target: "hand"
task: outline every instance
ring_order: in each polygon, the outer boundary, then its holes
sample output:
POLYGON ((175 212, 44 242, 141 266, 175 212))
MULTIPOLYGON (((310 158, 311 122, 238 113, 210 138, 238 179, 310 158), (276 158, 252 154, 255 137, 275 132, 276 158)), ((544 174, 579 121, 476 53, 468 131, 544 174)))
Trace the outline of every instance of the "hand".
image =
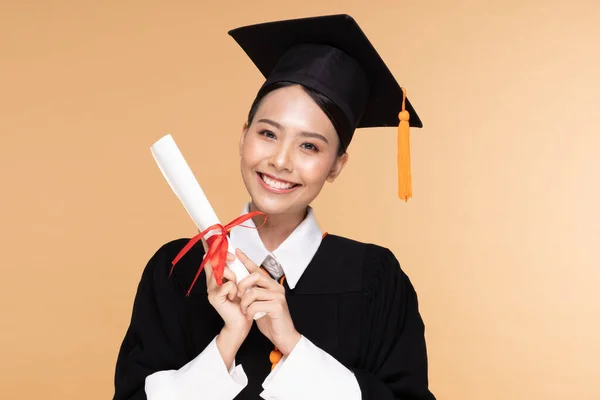
POLYGON ((279 349, 284 356, 288 356, 301 338, 294 325, 287 304, 284 287, 267 275, 240 250, 236 249, 236 255, 251 274, 238 283, 238 294, 242 293, 241 310, 246 315, 248 320, 252 321, 255 314, 263 311, 266 315, 257 320, 257 325, 262 333, 279 349))
MULTIPOLYGON (((227 368, 231 366, 239 348, 246 338, 253 324, 253 320, 248 320, 245 315, 241 310, 240 304, 241 300, 237 295, 238 291, 235 274, 225 265, 223 278, 223 284, 220 288, 214 278, 211 262, 207 262, 204 267, 208 297, 210 303, 224 321, 224 325, 216 340, 217 346, 227 368)), ((227 261, 234 261, 235 255, 228 253, 227 257, 227 261)), ((207 246, 203 239, 206 254, 207 246)))

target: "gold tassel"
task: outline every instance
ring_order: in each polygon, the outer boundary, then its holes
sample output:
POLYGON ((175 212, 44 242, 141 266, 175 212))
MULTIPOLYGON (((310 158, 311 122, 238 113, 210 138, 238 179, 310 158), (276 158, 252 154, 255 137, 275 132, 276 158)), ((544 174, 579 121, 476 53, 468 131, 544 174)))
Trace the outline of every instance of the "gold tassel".
POLYGON ((405 110, 406 90, 402 88, 403 93, 402 110, 399 114, 398 139, 398 197, 406 202, 412 197, 412 183, 410 159, 410 126, 409 122, 410 116, 409 112, 405 110))

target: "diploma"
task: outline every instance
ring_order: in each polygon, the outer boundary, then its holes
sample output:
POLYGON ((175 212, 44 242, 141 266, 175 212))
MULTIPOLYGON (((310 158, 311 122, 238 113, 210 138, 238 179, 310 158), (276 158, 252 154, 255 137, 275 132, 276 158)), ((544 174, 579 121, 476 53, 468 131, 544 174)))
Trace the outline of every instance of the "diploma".
MULTIPOLYGON (((151 147, 151 151, 164 177, 183 205, 185 209, 200 232, 216 224, 220 224, 219 220, 198 182, 171 135, 167 134, 154 143, 151 147)), ((226 264, 235 275, 237 283, 250 274, 241 261, 236 257, 234 261, 227 261, 226 264)), ((216 229, 206 233, 206 239, 222 231, 216 229)), ((226 238, 229 252, 235 254, 235 250, 231 242, 226 238)), ((255 320, 259 318, 265 313, 259 313, 254 316, 255 320)))

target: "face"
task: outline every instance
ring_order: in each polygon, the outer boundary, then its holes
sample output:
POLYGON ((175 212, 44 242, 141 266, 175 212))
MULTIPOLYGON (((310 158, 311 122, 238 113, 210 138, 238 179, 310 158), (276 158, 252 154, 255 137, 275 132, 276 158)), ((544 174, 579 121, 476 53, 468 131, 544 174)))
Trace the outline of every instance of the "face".
POLYGON ((332 182, 340 173, 347 160, 347 154, 338 157, 339 139, 333 125, 326 115, 305 91, 300 86, 289 86, 273 91, 263 98, 251 125, 245 127, 240 143, 241 171, 244 182, 254 204, 258 209, 270 215, 303 212, 306 208, 318 195, 326 181, 332 182))

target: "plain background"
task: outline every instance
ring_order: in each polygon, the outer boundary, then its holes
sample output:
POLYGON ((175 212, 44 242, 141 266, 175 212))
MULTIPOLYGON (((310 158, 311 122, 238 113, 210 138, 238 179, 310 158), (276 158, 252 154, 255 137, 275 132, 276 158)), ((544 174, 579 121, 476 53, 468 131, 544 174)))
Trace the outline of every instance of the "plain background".
POLYGON ((594 1, 352 1, 342 0, 290 2, 272 1, 4 1, 0 5, 0 238, 2 258, 0 265, 0 398, 105 400, 111 397, 115 358, 129 321, 134 294, 146 261, 163 242, 196 233, 190 219, 164 180, 148 149, 163 134, 172 133, 222 221, 236 217, 248 199, 240 178, 237 145, 242 124, 262 77, 226 32, 241 25, 279 19, 347 12, 356 18, 411 98, 426 126, 412 132, 414 198, 407 203, 396 199, 396 129, 370 129, 357 132, 350 148, 350 161, 339 180, 326 188, 314 206, 323 230, 390 247, 416 286, 427 331, 431 387, 439 399, 600 399, 600 255, 600 182, 599 135, 600 5, 594 1))

